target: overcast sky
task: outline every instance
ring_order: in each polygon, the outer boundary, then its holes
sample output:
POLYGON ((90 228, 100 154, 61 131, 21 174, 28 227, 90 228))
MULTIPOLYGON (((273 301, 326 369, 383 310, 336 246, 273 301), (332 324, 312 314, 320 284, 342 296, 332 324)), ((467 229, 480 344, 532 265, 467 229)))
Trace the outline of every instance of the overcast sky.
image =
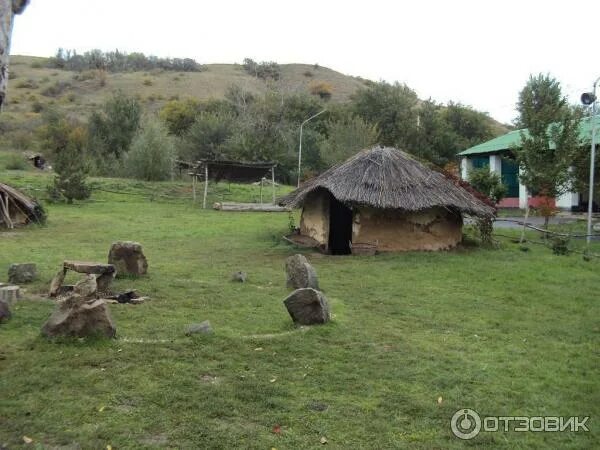
POLYGON ((439 102, 457 101, 487 112, 499 121, 511 122, 516 114, 514 108, 518 93, 531 73, 549 72, 562 83, 564 92, 576 103, 581 91, 590 90, 594 79, 600 75, 600 1, 588 0, 486 0, 419 1, 381 0, 342 1, 314 0, 297 1, 273 0, 207 0, 32 0, 29 8, 15 20, 12 54, 51 56, 60 47, 76 49, 79 53, 92 49, 134 51, 160 56, 191 57, 202 63, 239 63, 246 57, 283 63, 318 63, 344 73, 371 79, 404 82, 417 91, 421 98, 431 97, 439 102))

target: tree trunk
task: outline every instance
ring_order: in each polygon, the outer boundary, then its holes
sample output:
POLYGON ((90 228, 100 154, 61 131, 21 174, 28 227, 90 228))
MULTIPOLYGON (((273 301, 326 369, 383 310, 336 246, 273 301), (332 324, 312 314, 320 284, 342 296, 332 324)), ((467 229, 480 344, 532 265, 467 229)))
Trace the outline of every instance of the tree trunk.
POLYGON ((0 0, 0 111, 2 111, 6 96, 9 72, 8 71, 10 51, 10 45, 14 16, 23 12, 27 5, 29 0, 0 0))

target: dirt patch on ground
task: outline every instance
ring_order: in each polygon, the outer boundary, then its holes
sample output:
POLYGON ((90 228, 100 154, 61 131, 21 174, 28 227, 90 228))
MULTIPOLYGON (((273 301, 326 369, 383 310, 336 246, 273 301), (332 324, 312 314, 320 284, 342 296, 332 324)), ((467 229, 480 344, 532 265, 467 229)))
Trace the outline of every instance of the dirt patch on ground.
POLYGON ((0 238, 15 238, 21 235, 23 233, 8 231, 2 231, 4 232, 0 232, 0 238))

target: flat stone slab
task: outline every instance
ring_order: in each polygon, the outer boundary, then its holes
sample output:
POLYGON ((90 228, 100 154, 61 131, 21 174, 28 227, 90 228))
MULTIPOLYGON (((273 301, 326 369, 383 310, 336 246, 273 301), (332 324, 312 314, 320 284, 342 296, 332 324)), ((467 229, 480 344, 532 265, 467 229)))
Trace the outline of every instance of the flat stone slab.
POLYGON ((64 260, 63 266, 65 270, 72 270, 79 273, 102 275, 103 274, 114 273, 116 270, 115 266, 111 264, 96 263, 94 262, 78 261, 64 260))

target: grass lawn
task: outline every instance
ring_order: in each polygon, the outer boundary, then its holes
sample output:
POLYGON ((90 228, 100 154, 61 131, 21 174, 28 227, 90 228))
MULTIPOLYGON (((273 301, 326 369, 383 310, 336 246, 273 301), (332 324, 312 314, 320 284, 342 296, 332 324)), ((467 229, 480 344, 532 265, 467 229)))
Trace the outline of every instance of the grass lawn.
MULTIPOLYGON (((41 278, 27 288, 28 297, 13 307, 13 319, 0 326, 0 447, 19 448, 25 435, 34 441, 28 448, 51 448, 77 444, 83 448, 254 448, 258 449, 343 448, 594 448, 600 440, 599 276, 600 260, 585 262, 580 255, 556 256, 540 245, 524 253, 506 239, 499 250, 464 248, 450 252, 387 254, 374 257, 331 257, 308 253, 332 307, 333 319, 328 325, 295 329, 281 301, 286 297, 284 260, 296 251, 281 241, 289 226, 286 213, 223 213, 192 206, 186 185, 175 183, 152 184, 95 179, 98 190, 91 201, 74 205, 48 205, 49 225, 0 233, 0 268, 4 271, 11 262, 37 262, 41 278), (116 340, 67 340, 52 342, 40 337, 40 328, 53 309, 53 302, 40 297, 65 258, 105 261, 111 242, 121 239, 141 241, 149 261, 149 274, 138 280, 118 280, 116 288, 134 288, 153 299, 142 305, 109 305, 119 334, 116 340), (483 416, 589 416, 589 432, 555 433, 482 432, 470 442, 457 439, 450 430, 450 418, 460 408, 473 408, 483 416), (209 319, 215 331, 214 335, 185 337, 184 326, 209 319), (244 284, 230 282, 231 272, 246 270, 250 279, 244 284)), ((0 170, 0 179, 39 194, 48 180, 44 175, 0 170)), ((243 201, 256 195, 246 188, 221 186, 211 191, 211 200, 224 197, 243 201)))

